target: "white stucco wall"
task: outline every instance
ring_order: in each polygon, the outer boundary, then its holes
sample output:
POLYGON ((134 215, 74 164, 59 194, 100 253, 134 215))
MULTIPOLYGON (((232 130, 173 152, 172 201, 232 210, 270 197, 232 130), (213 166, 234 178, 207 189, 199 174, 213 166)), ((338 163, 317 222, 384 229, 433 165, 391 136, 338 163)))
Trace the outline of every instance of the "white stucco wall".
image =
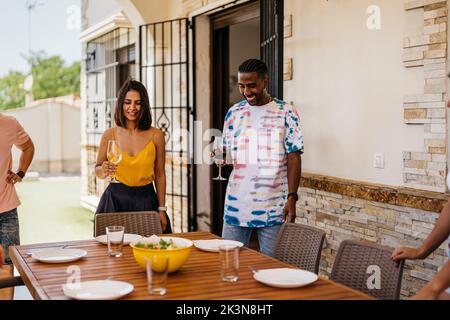
POLYGON ((402 185, 402 151, 423 150, 423 126, 404 125, 403 117, 403 95, 423 92, 423 83, 420 79, 420 69, 404 69, 402 62, 402 46, 405 33, 422 29, 416 22, 424 19, 414 19, 414 15, 420 15, 420 11, 407 15, 404 9, 404 0, 335 0, 331 1, 303 0, 285 0, 285 14, 293 14, 293 37, 285 40, 285 58, 293 58, 294 68, 294 80, 285 82, 285 100, 293 103, 298 109, 302 118, 305 147, 302 171, 352 179, 394 185, 402 185), (370 5, 378 5, 381 10, 381 30, 368 30, 366 23, 369 16, 366 11, 370 5), (385 157, 385 169, 373 168, 374 153, 383 153, 385 157))
MULTIPOLYGON (((48 128, 49 126, 47 108, 39 107, 31 107, 26 109, 24 108, 10 110, 5 113, 15 117, 24 128, 27 133, 29 134, 35 145, 35 152, 33 162, 38 162, 47 161, 49 158, 49 146, 48 144, 49 134, 48 130, 43 130, 43 128, 48 128)), ((20 153, 16 148, 13 148, 13 155, 15 167, 17 167, 20 153)))
POLYGON ((145 23, 152 23, 164 21, 179 18, 181 13, 181 8, 179 0, 166 0, 162 1, 146 0, 124 0, 126 1, 130 1, 139 12, 143 19, 145 23))
POLYGON ((69 163, 66 163, 66 171, 74 172, 75 170, 79 173, 80 169, 81 135, 81 121, 80 108, 67 107, 62 109, 63 114, 62 119, 63 128, 62 126, 63 138, 62 157, 66 162, 70 161, 71 168, 69 168, 69 163))
POLYGON ((121 10, 119 3, 115 0, 87 0, 83 5, 88 7, 85 8, 86 16, 85 27, 86 29, 100 22, 105 19, 109 18, 112 15, 121 10))
MULTIPOLYGON (((45 103, 31 107, 10 110, 6 113, 16 118, 21 124, 30 136, 34 143, 35 147, 35 155, 31 166, 29 170, 44 173, 80 173, 80 157, 81 153, 80 140, 81 133, 80 118, 80 109, 76 107, 71 106, 60 103, 45 103)), ((17 167, 19 161, 20 153, 18 149, 14 148, 13 153, 14 166, 17 167)))
MULTIPOLYGON (((196 193, 198 231, 211 231, 211 214, 211 166, 203 162, 204 156, 202 152, 207 148, 209 140, 209 136, 204 137, 205 130, 210 129, 212 120, 211 117, 211 105, 212 97, 210 93, 210 89, 212 81, 212 67, 210 63, 204 63, 211 60, 211 43, 208 41, 197 41, 195 45, 196 47, 196 64, 195 66, 197 75, 196 80, 196 93, 197 99, 196 120, 202 124, 202 128, 198 128, 196 144, 201 144, 200 151, 196 150, 197 163, 196 167, 197 173, 197 186, 199 186, 196 193)), ((197 17, 196 24, 196 35, 198 39, 210 38, 211 34, 209 17, 205 16, 197 17)))

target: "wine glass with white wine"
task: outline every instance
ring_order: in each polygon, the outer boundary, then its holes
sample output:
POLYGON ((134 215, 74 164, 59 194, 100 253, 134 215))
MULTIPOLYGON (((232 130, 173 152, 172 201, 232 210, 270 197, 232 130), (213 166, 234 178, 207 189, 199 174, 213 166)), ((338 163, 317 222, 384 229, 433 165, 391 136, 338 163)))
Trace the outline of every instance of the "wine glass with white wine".
MULTIPOLYGON (((116 165, 120 162, 122 158, 122 154, 116 140, 109 140, 108 143, 107 153, 107 157, 108 161, 116 165)), ((111 174, 110 177, 110 182, 113 183, 120 183, 119 181, 115 179, 115 174, 111 174)))
POLYGON ((219 174, 217 177, 213 178, 213 180, 218 181, 226 181, 227 179, 222 176, 221 173, 222 167, 224 167, 226 163, 225 159, 225 155, 221 147, 221 137, 216 136, 214 137, 213 146, 213 158, 216 165, 218 166, 219 170, 219 174))

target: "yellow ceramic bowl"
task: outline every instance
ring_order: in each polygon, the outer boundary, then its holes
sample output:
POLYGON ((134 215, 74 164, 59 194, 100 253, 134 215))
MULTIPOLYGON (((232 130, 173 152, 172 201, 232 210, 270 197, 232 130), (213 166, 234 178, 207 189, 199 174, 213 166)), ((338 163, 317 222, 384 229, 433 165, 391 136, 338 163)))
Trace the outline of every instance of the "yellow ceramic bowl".
POLYGON ((180 269, 185 262, 189 256, 192 245, 193 247, 193 242, 187 239, 175 237, 161 237, 164 241, 168 241, 172 239, 174 243, 177 248, 168 250, 159 250, 139 248, 135 247, 136 242, 129 245, 132 247, 134 257, 137 263, 145 270, 146 268, 146 264, 145 257, 161 256, 165 255, 169 257, 169 273, 174 272, 180 269))

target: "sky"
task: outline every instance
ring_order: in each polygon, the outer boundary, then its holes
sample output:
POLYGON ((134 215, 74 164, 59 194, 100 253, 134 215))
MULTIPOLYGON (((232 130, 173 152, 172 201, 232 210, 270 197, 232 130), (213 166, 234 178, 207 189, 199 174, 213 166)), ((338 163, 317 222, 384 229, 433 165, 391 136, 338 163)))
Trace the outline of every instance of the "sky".
POLYGON ((5 75, 11 70, 16 70, 25 73, 29 71, 29 67, 22 54, 28 55, 29 45, 29 35, 27 2, 37 3, 36 7, 31 13, 31 50, 34 51, 44 50, 48 56, 55 55, 60 55, 68 64, 81 59, 81 44, 79 40, 81 19, 80 18, 81 0, 0 0, 0 77, 5 75))

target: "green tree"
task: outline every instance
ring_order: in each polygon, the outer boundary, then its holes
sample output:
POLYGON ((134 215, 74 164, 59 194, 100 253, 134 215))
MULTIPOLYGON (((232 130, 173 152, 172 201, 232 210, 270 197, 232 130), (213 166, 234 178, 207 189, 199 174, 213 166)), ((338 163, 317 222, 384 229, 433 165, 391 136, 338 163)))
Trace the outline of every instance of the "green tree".
POLYGON ((26 93, 23 87, 23 83, 26 76, 17 71, 11 71, 5 76, 0 78, 0 110, 5 110, 20 107, 25 104, 25 99, 26 93))
POLYGON ((76 62, 71 65, 66 67, 63 59, 59 56, 54 56, 48 57, 42 52, 34 53, 28 59, 32 66, 33 83, 32 92, 35 100, 80 93, 80 63, 76 62))
MULTIPOLYGON (((65 66, 65 61, 59 56, 52 56, 48 57, 43 51, 33 53, 28 57, 23 57, 31 64, 32 68, 33 84, 32 88, 33 98, 36 100, 81 93, 80 92, 80 62, 75 62, 69 66, 65 66)), ((23 88, 23 83, 26 75, 16 71, 13 71, 0 79, 0 110, 15 108, 24 106, 25 102, 26 92, 23 88)))

